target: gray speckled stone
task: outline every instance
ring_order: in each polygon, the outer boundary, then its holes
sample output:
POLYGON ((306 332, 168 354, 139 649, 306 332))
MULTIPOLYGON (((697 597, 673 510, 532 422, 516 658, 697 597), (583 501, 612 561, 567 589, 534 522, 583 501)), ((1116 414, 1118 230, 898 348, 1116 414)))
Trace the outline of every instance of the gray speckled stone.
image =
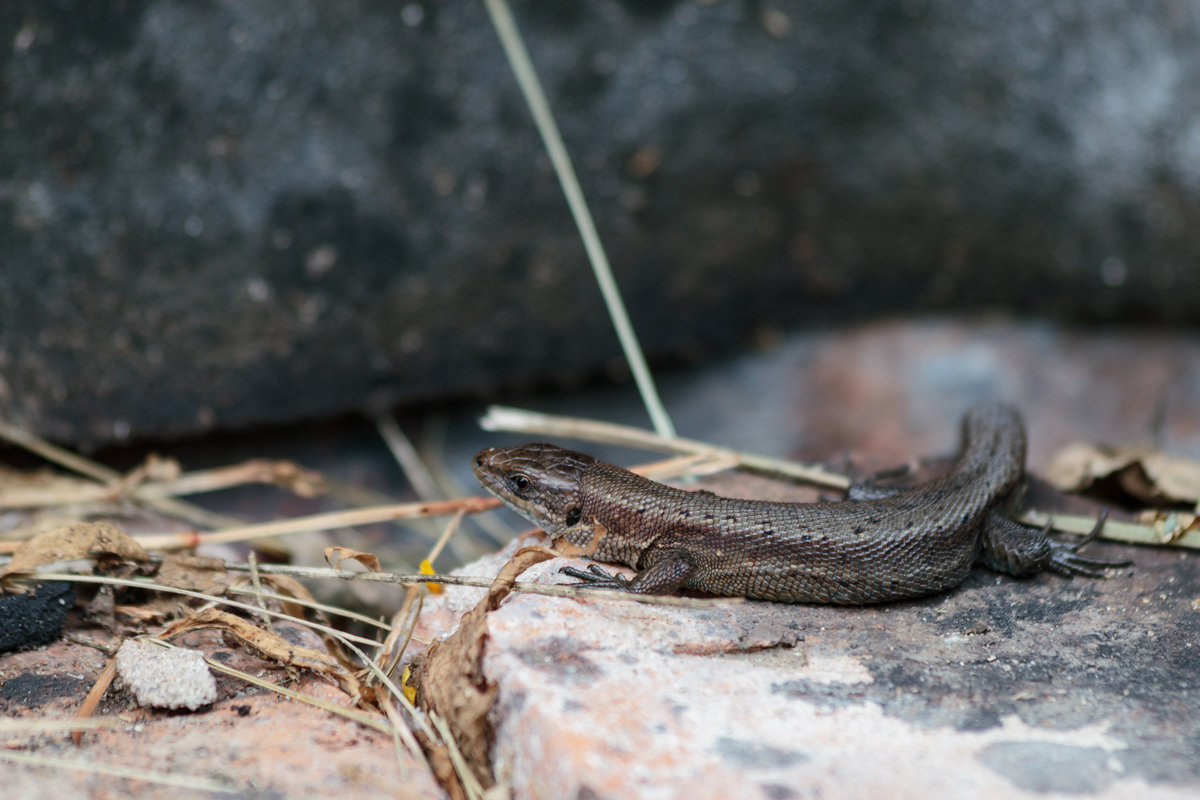
POLYGON ((116 655, 117 671, 124 685, 134 696, 140 705, 159 708, 196 710, 218 700, 216 682, 204 660, 203 653, 186 649, 166 648, 136 639, 128 639, 121 646, 116 655))
MULTIPOLYGON (((1021 581, 977 569, 961 589, 918 601, 857 608, 718 601, 708 608, 663 608, 628 602, 512 594, 490 615, 483 673, 496 686, 494 767, 511 781, 514 796, 687 797, 1037 797, 1045 793, 1182 800, 1200 788, 1200 721, 1193 712, 1200 689, 1195 645, 1200 623, 1192 606, 1200 581, 1195 555, 1162 549, 1095 546, 1098 556, 1133 556, 1137 567, 1113 571, 1108 580, 1069 580, 1048 574, 1021 581)), ((419 636, 444 636, 484 591, 447 586, 445 594, 426 601, 419 636)), ((462 574, 491 577, 519 544, 459 569, 462 574)), ((564 582, 557 559, 530 568, 521 581, 564 582)), ((721 478, 702 484, 721 492, 721 478)))
POLYGON ((1052 792, 1068 794, 1090 794, 1105 789, 1114 779, 1114 771, 1110 765, 1119 763, 1118 758, 1103 749, 1095 747, 1079 747, 1054 743, 1013 741, 996 743, 986 746, 978 757, 989 767, 1021 789, 1041 793, 1052 792))

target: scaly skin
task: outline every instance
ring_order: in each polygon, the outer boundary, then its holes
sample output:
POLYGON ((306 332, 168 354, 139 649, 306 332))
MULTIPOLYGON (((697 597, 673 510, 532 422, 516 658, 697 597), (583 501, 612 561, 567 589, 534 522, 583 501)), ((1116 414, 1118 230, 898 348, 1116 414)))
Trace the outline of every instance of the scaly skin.
POLYGON ((873 499, 812 503, 786 503, 723 498, 708 492, 692 492, 659 484, 586 455, 543 443, 484 450, 475 457, 475 473, 483 486, 547 533, 584 546, 592 539, 593 521, 605 527, 594 559, 626 564, 639 572, 630 582, 595 569, 590 573, 570 572, 595 584, 645 593, 668 593, 683 589, 782 602, 860 604, 899 600, 943 592, 961 584, 976 561, 1011 575, 1026 576, 1045 570, 1098 577, 1100 568, 1119 564, 1082 558, 1070 547, 1049 541, 1044 532, 1007 520, 999 514, 1020 499, 1025 451, 1024 427, 1015 408, 989 402, 971 408, 963 419, 964 448, 952 472, 928 483, 873 499))

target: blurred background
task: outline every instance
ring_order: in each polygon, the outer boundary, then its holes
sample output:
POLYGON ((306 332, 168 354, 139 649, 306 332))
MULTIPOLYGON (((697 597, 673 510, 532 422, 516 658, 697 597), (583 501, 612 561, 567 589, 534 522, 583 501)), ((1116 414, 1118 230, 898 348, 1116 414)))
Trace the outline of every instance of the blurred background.
MULTIPOLYGON (((954 450, 958 413, 974 398, 997 394, 1021 404, 1030 423, 1034 467, 1069 440, 1153 441, 1180 455, 1200 456, 1200 47, 1200 10, 1184 1, 1020 0, 1004 4, 812 0, 529 0, 512 6, 565 137, 633 319, 681 435, 772 455, 834 461, 848 454, 881 465, 954 450)), ((255 0, 239 2, 4 2, 0 39, 0 418, 125 470, 156 449, 197 468, 254 456, 293 458, 330 476, 335 492, 319 501, 235 489, 207 499, 216 509, 255 519, 414 496, 371 420, 394 411, 446 493, 475 492, 466 462, 477 448, 529 438, 481 433, 473 421, 490 400, 647 425, 568 211, 484 8, 477 0, 402 3, 255 0)), ((508 534, 490 526, 451 546, 458 560, 494 549, 508 534)), ((365 544, 379 548, 398 539, 382 527, 365 544)), ((429 545, 397 549, 395 568, 429 545)), ((601 449, 601 456, 629 463, 639 455, 601 449)))

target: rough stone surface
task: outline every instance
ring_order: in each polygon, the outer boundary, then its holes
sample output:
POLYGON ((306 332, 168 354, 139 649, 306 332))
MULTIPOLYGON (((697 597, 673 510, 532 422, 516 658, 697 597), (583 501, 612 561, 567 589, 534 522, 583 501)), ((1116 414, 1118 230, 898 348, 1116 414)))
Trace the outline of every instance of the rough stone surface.
MULTIPOLYGON (((981 796, 1034 797, 1047 792, 1110 798, 1190 798, 1200 786, 1200 722, 1193 713, 1200 695, 1200 617, 1194 603, 1200 588, 1200 563, 1192 553, 1102 546, 1097 554, 1134 558, 1137 566, 1101 581, 1066 580, 1049 574, 1023 582, 978 570, 959 591, 926 600, 859 609, 752 603, 698 609, 515 595, 490 616, 484 671, 500 687, 493 718, 496 727, 495 768, 518 798, 595 797, 880 797, 981 796)), ((435 635, 478 598, 481 592, 447 587, 447 596, 430 604, 426 632, 435 635)), ((493 575, 506 556, 502 554, 462 568, 463 574, 493 575)), ((529 570, 522 579, 560 581, 555 560, 529 570)))
MULTIPOLYGON (((797 646, 709 656, 662 655, 687 612, 515 596, 496 613, 486 663, 500 683, 498 768, 511 770, 517 797, 548 797, 587 785, 598 796, 683 797, 711 785, 719 795, 741 777, 736 796, 819 797, 1039 796, 1185 797, 1200 788, 1200 731, 1194 711, 1200 691, 1200 561, 1194 552, 1103 545, 1096 552, 1136 561, 1103 581, 1067 580, 1048 575, 1021 582, 978 569, 959 591, 929 600, 863 609, 748 604, 735 610, 762 628, 764 614, 780 615, 804 638, 797 646), (565 655, 528 665, 512 653, 551 651, 565 655), (575 680, 565 667, 587 661, 587 675, 575 680)), ((1069 441, 1157 441, 1172 454, 1200 458, 1200 346, 1191 336, 1167 333, 1078 331, 1054 326, 897 321, 789 338, 775 348, 667 381, 663 391, 683 433, 751 450, 837 462, 844 452, 866 470, 953 452, 956 414, 981 395, 1004 396, 1023 409, 1030 432, 1030 459, 1035 469, 1069 441)), ((571 397, 553 410, 636 422, 645 413, 615 391, 571 397)), ((704 487, 738 496, 812 500, 813 494, 761 479, 723 477, 704 487)), ((1077 511, 1095 513, 1096 504, 1048 495, 1035 485, 1034 504, 1043 509, 1068 499, 1077 511)), ((484 438, 471 434, 473 447, 519 441, 520 434, 484 438)), ((499 565, 491 559, 461 571, 489 576, 499 565)), ((647 456, 626 451, 609 456, 630 464, 647 456)), ((551 561, 534 574, 547 580, 558 565, 551 561)))
MULTIPOLYGON (((17 4, 0 21, 0 386, 2 416, 71 442, 91 443, 296 419, 397 400, 410 402, 518 382, 575 380, 605 368, 618 352, 559 192, 480 2, 330 3, 265 0, 224 5, 155 0, 17 4)), ((1199 16, 1192 4, 1086 0, 969 4, 939 0, 916 2, 528 2, 514 9, 556 110, 645 345, 654 356, 689 357, 743 340, 751 329, 902 309, 1005 307, 1074 318, 1193 322, 1200 299, 1200 143, 1199 16)))
MULTIPOLYGON (((1029 465, 1036 472, 1061 448, 1079 440, 1112 444, 1157 443, 1176 456, 1200 459, 1200 339, 1185 331, 1091 330, 1050 324, 936 319, 892 320, 792 335, 760 350, 698 369, 661 375, 663 399, 681 435, 741 450, 808 461, 827 461, 841 468, 846 455, 863 471, 892 467, 922 457, 950 456, 957 445, 957 418, 971 402, 990 397, 1003 398, 1022 409, 1029 433, 1029 465)), ((629 385, 559 395, 516 398, 510 403, 552 413, 587 417, 647 427, 646 411, 629 385)), ((464 485, 473 484, 471 457, 483 446, 501 446, 528 441, 531 436, 513 433, 480 435, 475 414, 468 414, 452 428, 447 461, 458 468, 464 485)), ((652 459, 647 453, 561 439, 555 443, 582 449, 616 464, 652 459)))
MULTIPOLYGON (((118 720, 117 728, 85 732, 82 747, 74 747, 64 734, 0 733, 0 768, 4 773, 4 796, 44 800, 83 797, 106 800, 132 797, 169 800, 231 796, 277 798, 368 796, 439 799, 445 796, 428 771, 399 754, 391 738, 316 708, 247 685, 240 680, 219 675, 217 702, 199 713, 153 711, 137 708, 127 694, 109 689, 95 716, 118 720), (134 768, 184 779, 193 776, 225 785, 233 794, 222 794, 100 774, 88 765, 134 768), (32 754, 80 763, 80 770, 42 767, 5 761, 4 753, 32 754)), ((0 657, 0 719, 71 719, 74 715, 108 658, 92 648, 61 641, 43 649, 0 657)), ((218 633, 208 631, 184 635, 181 641, 230 666, 287 684, 283 671, 264 670, 265 663, 239 649, 225 648, 218 633)), ((300 673, 290 687, 335 705, 349 706, 351 700, 329 680, 300 673)), ((279 629, 306 646, 321 647, 318 637, 302 627, 282 624, 279 629)))
MULTIPOLYGON (((759 782, 731 793, 714 776, 712 792, 728 796, 865 797, 993 796, 1061 795, 1151 798, 1192 796, 1200 737, 1196 727, 1197 557, 1179 552, 1102 545, 1100 554, 1133 557, 1137 566, 1098 583, 1044 576, 1024 583, 979 571, 957 594, 884 609, 745 606, 699 613, 516 596, 501 607, 488 664, 520 691, 506 694, 503 750, 512 776, 544 777, 550 789, 583 783, 569 774, 578 761, 594 794, 627 768, 653 798, 648 770, 664 763, 680 781, 655 785, 660 797, 695 786, 681 762, 697 753, 704 769, 759 776, 759 782), (660 667, 673 658, 688 669, 669 672, 665 702, 647 698, 641 665, 660 667), (647 766, 634 766, 627 735, 652 744, 648 729, 666 745, 644 749, 647 766), (703 712, 663 707, 682 698, 703 712)), ((864 468, 886 467, 922 455, 948 454, 955 444, 954 415, 981 393, 998 393, 1022 407, 1031 431, 1031 461, 1041 466, 1056 448, 1076 438, 1121 442, 1146 437, 1161 406, 1161 440, 1171 453, 1200 458, 1200 342, 1187 334, 1083 331, 1047 325, 924 321, 881 323, 789 338, 775 347, 665 381, 667 400, 685 434, 753 450, 837 462, 848 450, 864 468)), ((101 710, 132 721, 123 731, 86 735, 83 757, 121 764, 192 766, 212 778, 239 775, 269 796, 302 796, 310 784, 325 796, 394 791, 430 786, 421 776, 392 780, 390 743, 351 726, 331 728, 323 713, 261 695, 218 677, 223 700, 201 715, 131 710, 129 698, 110 694, 101 710)), ((190 468, 267 454, 297 459, 346 480, 399 493, 397 470, 368 425, 356 429, 312 426, 272 435, 213 438, 178 453, 190 468)), ((91 648, 59 643, 47 649, 0 657, 0 716, 71 716, 106 660, 91 648)), ((179 791, 5 764, 5 788, 20 797, 178 797, 179 791)), ((630 388, 527 400, 542 409, 645 423, 630 388)), ((318 510, 282 494, 223 493, 220 509, 257 519, 318 510)), ((469 457, 482 446, 521 439, 480 434, 473 409, 451 419, 449 459, 469 474, 469 457)), ((452 589, 446 599, 427 604, 429 631, 447 632, 475 597, 452 589)), ((797 490, 759 478, 724 479, 714 490, 782 499, 797 490)), ((80 755, 57 737, 20 737, 62 757, 80 755)), ((236 666, 255 671, 261 663, 216 646, 236 666)), ((547 581, 558 564, 546 564, 525 577, 547 581)), ((493 575, 496 559, 471 566, 471 574, 493 575)), ((628 463, 650 457, 627 451, 606 456, 628 463)), ((335 532, 328 543, 353 544, 348 532, 335 532)), ((433 539, 406 547, 424 555, 433 539)), ((374 550, 385 532, 359 546, 374 550)), ((161 530, 163 523, 146 521, 140 530, 161 530)), ((130 467, 145 454, 125 453, 130 467)))

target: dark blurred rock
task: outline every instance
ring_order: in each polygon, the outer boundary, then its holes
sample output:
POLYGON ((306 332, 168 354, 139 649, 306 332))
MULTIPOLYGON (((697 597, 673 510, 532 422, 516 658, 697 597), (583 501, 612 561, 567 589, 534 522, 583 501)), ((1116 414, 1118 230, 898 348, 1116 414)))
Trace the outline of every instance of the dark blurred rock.
POLYGON ((56 641, 61 635, 68 608, 73 604, 75 597, 74 586, 69 582, 44 582, 26 593, 0 597, 0 654, 15 650, 38 647, 56 641))
MULTIPOLYGON (((73 2, 9 3, 0 31, 0 414, 50 436, 81 444, 302 418, 395 401, 411 402, 534 380, 572 380, 610 366, 618 351, 565 206, 481 3, 290 3, 73 2)), ((692 357, 743 341, 752 330, 901 310, 1001 307, 1074 319, 1193 323, 1200 296, 1200 108, 1200 16, 1191 4, 1084 0, 971 5, 949 2, 729 2, 518 2, 516 13, 557 113, 640 332, 652 356, 692 357)))

